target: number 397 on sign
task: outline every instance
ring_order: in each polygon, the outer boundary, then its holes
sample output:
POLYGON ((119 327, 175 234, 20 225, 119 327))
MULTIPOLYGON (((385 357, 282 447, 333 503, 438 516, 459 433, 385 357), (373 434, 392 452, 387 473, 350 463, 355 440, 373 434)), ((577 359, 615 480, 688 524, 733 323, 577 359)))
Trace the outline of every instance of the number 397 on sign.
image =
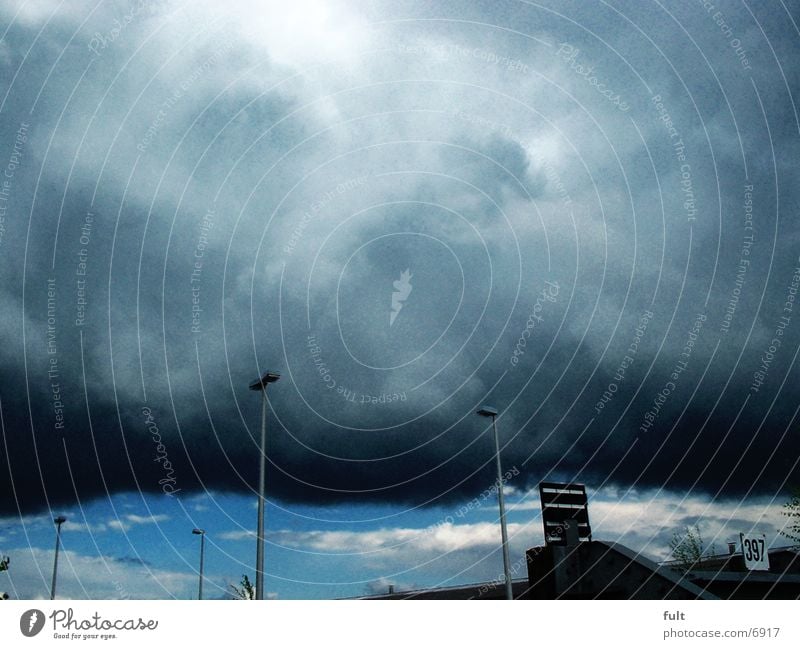
POLYGON ((766 546, 766 538, 764 534, 758 535, 746 535, 740 534, 741 545, 745 566, 749 570, 754 570, 769 571, 769 561, 768 552, 766 546))

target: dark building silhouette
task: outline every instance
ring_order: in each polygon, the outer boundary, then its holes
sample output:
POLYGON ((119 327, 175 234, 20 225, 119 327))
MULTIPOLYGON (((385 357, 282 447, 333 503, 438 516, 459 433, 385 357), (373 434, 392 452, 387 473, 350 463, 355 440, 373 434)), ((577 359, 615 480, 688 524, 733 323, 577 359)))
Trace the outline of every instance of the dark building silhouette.
MULTIPOLYGON (((528 579, 512 582, 514 599, 646 599, 800 599, 800 546, 778 548, 768 551, 769 570, 747 570, 742 552, 736 552, 733 543, 729 554, 706 557, 688 567, 675 562, 658 564, 622 544, 592 539, 588 518, 588 506, 583 485, 542 483, 543 522, 546 544, 529 549, 526 553, 528 579), (559 518, 558 510, 565 514, 559 518)), ((424 599, 428 600, 505 599, 504 582, 495 582, 401 592, 374 595, 362 599, 424 599)))

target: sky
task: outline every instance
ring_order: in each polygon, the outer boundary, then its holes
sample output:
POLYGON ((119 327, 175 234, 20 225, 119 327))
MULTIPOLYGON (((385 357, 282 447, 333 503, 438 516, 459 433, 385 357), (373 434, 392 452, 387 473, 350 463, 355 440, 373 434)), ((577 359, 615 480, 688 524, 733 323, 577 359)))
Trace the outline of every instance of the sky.
POLYGON ((77 598, 190 598, 197 595, 198 526, 207 531, 206 597, 221 597, 253 567, 262 403, 248 384, 269 370, 282 376, 267 389, 267 592, 277 598, 324 598, 497 579, 501 567, 492 424, 474 413, 486 403, 496 408, 513 558, 543 541, 537 487, 542 480, 586 483, 594 535, 664 560, 672 534, 697 523, 708 545, 723 550, 743 532, 757 531, 783 546, 781 507, 800 480, 797 357, 800 346, 800 234, 798 230, 798 3, 662 2, 281 2, 148 0, 81 2, 2 0, 0 4, 0 500, 0 553, 13 559, 0 587, 16 598, 48 596, 56 515, 65 514, 59 595, 77 598))

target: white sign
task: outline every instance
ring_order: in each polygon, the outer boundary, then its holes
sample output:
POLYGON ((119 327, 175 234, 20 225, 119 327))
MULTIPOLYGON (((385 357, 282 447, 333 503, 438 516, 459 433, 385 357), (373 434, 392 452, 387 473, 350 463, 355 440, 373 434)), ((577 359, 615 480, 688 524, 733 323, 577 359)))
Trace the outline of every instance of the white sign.
POLYGON ((766 538, 764 534, 740 534, 741 545, 745 566, 749 570, 769 571, 769 560, 766 545, 766 538))

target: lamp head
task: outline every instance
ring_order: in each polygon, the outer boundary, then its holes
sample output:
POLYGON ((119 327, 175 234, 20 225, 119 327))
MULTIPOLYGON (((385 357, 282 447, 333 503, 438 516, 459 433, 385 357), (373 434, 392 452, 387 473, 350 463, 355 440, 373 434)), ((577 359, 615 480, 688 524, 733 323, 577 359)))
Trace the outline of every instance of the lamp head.
POLYGON ((63 524, 67 520, 65 516, 59 516, 53 519, 54 523, 58 525, 63 524))
POLYGON ((481 416, 488 417, 495 417, 498 415, 498 411, 494 408, 489 406, 484 406, 475 413, 481 416))
POLYGON ((280 374, 267 371, 261 378, 250 384, 249 389, 252 390, 262 390, 266 388, 267 384, 274 382, 280 379, 280 374))
POLYGON ((192 534, 199 535, 201 535, 205 534, 205 530, 197 528, 195 528, 192 530, 192 534))

